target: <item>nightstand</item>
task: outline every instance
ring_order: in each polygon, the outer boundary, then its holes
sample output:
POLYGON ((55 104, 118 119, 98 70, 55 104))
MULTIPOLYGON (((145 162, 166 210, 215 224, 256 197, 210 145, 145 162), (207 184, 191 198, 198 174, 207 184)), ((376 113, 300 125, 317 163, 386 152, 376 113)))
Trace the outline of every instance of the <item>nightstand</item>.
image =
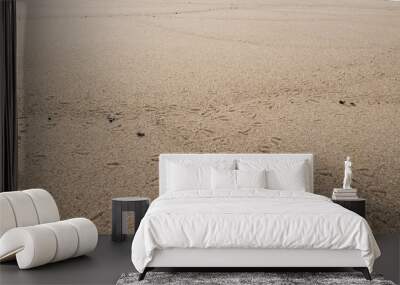
POLYGON ((333 202, 342 206, 343 207, 356 213, 364 218, 366 217, 366 199, 358 198, 350 200, 342 200, 332 199, 333 202))
POLYGON ((118 198, 112 198, 112 241, 122 241, 126 238, 128 230, 127 220, 127 216, 128 212, 134 212, 135 221, 134 230, 136 234, 136 232, 142 219, 144 216, 150 204, 150 199, 141 197, 122 197, 118 198))

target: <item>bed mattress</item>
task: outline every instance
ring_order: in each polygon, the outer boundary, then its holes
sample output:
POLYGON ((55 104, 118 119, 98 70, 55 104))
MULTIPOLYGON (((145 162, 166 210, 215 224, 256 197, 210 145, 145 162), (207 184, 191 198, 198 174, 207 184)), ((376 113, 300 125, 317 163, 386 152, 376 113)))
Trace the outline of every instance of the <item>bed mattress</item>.
POLYGON ((372 271, 374 260, 381 255, 368 223, 360 216, 334 203, 326 197, 306 192, 257 189, 243 189, 239 191, 223 191, 215 192, 191 190, 167 193, 154 200, 139 227, 132 244, 132 261, 138 272, 143 272, 144 268, 151 262, 157 250, 172 249, 308 249, 333 250, 359 250, 366 266, 372 271))

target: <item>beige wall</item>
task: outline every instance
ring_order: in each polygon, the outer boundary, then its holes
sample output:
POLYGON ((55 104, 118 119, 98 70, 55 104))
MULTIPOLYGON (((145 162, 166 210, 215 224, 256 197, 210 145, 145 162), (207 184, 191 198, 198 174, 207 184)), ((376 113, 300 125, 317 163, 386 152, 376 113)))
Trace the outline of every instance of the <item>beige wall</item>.
POLYGON ((375 232, 392 232, 400 229, 400 3, 376 0, 342 1, 333 0, 285 1, 178 1, 34 0, 19 2, 18 38, 19 161, 19 188, 44 187, 55 196, 63 217, 84 216, 94 220, 102 233, 110 232, 111 198, 116 196, 141 195, 156 198, 158 191, 157 156, 165 152, 311 152, 315 154, 315 192, 329 196, 333 187, 341 185, 344 157, 349 154, 353 159, 354 185, 368 201, 368 219, 375 232))

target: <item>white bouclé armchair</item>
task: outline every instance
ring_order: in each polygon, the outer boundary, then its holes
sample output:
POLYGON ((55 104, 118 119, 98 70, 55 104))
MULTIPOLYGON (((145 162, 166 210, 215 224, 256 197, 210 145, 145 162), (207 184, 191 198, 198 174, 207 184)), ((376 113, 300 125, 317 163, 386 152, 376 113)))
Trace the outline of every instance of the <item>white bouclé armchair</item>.
POLYGON ((98 239, 98 234, 96 226, 89 220, 85 218, 77 218, 60 221, 59 211, 55 202, 50 193, 42 189, 30 189, 22 191, 4 192, 0 193, 0 262, 16 258, 18 265, 20 269, 26 269, 35 267, 49 263, 83 255, 95 249, 98 239))

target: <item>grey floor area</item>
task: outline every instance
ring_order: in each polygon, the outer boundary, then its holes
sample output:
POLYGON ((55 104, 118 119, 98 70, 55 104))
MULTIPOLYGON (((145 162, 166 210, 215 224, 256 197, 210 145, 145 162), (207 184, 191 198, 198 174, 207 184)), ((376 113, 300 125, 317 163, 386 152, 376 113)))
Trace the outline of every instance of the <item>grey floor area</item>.
POLYGON ((127 240, 119 243, 112 242, 110 236, 99 236, 98 246, 95 251, 87 256, 83 256, 27 270, 19 270, 15 262, 11 262, 0 264, 0 285, 19 284, 115 284, 121 274, 125 272, 133 271, 134 268, 130 260, 130 251, 131 241, 127 240))
MULTIPOLYGON (((28 270, 19 270, 15 262, 9 262, 0 265, 0 285, 17 284, 115 284, 121 273, 135 271, 130 260, 130 251, 131 239, 118 243, 112 242, 110 236, 100 236, 97 249, 89 255, 28 270)), ((382 253, 382 257, 377 260, 375 267, 375 272, 383 274, 385 278, 393 281, 398 284, 400 280, 400 235, 396 234, 390 234, 386 235, 377 235, 376 238, 381 249, 382 253)))

